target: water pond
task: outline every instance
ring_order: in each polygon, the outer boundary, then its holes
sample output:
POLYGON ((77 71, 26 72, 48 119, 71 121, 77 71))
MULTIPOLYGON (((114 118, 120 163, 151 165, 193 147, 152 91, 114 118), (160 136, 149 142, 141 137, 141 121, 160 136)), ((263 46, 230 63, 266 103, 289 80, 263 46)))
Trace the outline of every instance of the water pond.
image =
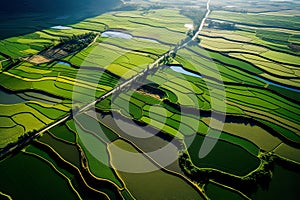
POLYGON ((58 63, 57 61, 57 64, 64 65, 70 67, 71 67, 71 64, 68 63, 63 61, 59 61, 58 63))
POLYGON ((70 30, 73 28, 71 27, 70 27, 58 25, 59 26, 55 26, 51 27, 51 29, 64 30, 70 30))
POLYGON ((16 94, 14 93, 8 92, 0 88, 0 104, 17 104, 25 102, 25 100, 20 97, 16 94))
POLYGON ((113 31, 106 31, 102 33, 101 36, 101 37, 112 38, 117 38, 126 39, 128 40, 133 38, 133 36, 129 34, 121 32, 113 31))
POLYGON ((195 77, 200 78, 201 78, 203 77, 195 73, 185 70, 183 67, 179 66, 171 66, 170 68, 174 71, 179 73, 195 77))

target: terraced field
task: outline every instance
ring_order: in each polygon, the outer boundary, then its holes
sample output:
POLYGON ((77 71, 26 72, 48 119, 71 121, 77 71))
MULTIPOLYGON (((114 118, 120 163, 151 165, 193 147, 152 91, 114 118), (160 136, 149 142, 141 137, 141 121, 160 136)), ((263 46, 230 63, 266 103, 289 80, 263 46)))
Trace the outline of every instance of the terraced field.
MULTIPOLYGON (((265 3, 256 2, 257 9, 246 7, 249 11, 234 10, 231 6, 224 9, 224 2, 192 1, 181 7, 171 6, 172 2, 164 3, 159 7, 148 7, 154 2, 148 1, 142 9, 125 8, 82 20, 77 23, 40 30, 30 34, 0 40, 0 162, 1 176, 0 198, 33 199, 47 198, 82 199, 256 199, 271 197, 297 199, 298 191, 296 187, 300 172, 300 114, 299 93, 300 89, 299 28, 299 15, 282 11, 266 10, 265 3), (94 32, 93 41, 74 51, 67 51, 58 58, 51 55, 53 59, 37 64, 32 61, 33 56, 55 49, 59 52, 64 47, 74 45, 66 42, 94 32), (193 9, 187 10, 186 5, 194 5, 193 9), (203 19, 203 28, 199 25, 203 19)), ((232 2, 232 6, 241 6, 237 0, 232 2)), ((142 5, 128 1, 129 6, 142 5)), ((78 39, 81 43, 86 43, 87 39, 78 39)))

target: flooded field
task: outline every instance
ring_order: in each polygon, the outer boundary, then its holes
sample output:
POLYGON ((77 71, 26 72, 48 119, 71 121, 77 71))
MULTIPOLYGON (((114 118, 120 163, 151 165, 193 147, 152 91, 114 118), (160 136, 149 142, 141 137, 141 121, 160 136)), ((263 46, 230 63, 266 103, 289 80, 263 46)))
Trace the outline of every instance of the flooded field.
POLYGON ((194 187, 187 183, 182 179, 173 175, 167 173, 161 170, 141 154, 137 153, 139 152, 129 144, 122 140, 117 140, 109 145, 109 150, 111 154, 114 158, 112 162, 114 167, 115 167, 129 189, 133 191, 133 195, 138 199, 163 199, 168 198, 181 200, 182 199, 190 200, 195 199, 202 199, 200 195, 194 187), (131 152, 132 154, 127 153, 131 152), (127 170, 130 169, 130 172, 127 170))

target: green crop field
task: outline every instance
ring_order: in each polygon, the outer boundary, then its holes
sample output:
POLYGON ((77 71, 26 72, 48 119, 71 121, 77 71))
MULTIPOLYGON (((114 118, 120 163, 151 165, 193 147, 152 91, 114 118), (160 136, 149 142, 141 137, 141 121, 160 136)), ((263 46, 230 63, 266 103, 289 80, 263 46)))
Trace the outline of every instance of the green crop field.
MULTIPOLYGON (((107 11, 85 13, 84 4, 94 7, 105 6, 105 1, 100 3, 93 0, 81 4, 82 9, 71 3, 67 5, 82 17, 71 20, 73 13, 55 13, 49 3, 49 13, 45 14, 45 25, 41 26, 35 10, 27 11, 31 4, 11 12, 7 22, 0 22, 6 28, 11 21, 10 27, 16 26, 13 21, 19 18, 24 30, 20 31, 20 26, 15 28, 15 35, 9 30, 3 30, 4 34, 0 42, 0 199, 122 199, 126 200, 145 199, 271 199, 296 199, 299 195, 298 185, 300 173, 300 28, 299 2, 293 1, 253 1, 229 0, 219 1, 201 0, 165 1, 159 0, 137 1, 132 0, 116 1, 114 7, 107 11), (46 16, 52 19, 50 24, 46 16)), ((3 8, 12 9, 16 7, 4 4, 3 8)))
MULTIPOLYGON (((192 186, 185 183, 180 177, 174 176, 170 174, 160 170, 154 172, 150 173, 142 173, 138 174, 122 172, 122 171, 119 172, 121 176, 124 180, 126 184, 129 189, 134 191, 133 195, 138 198, 150 195, 149 199, 154 198, 160 198, 161 196, 165 196, 174 195, 179 196, 182 198, 186 197, 187 195, 191 198, 202 199, 197 192, 192 186), (175 191, 169 189, 175 186, 181 188, 181 190, 175 191), (142 188, 147 187, 147 190, 142 188)), ((109 150, 112 156, 116 157, 112 164, 118 167, 122 158, 120 155, 123 149, 128 150, 126 151, 137 153, 137 150, 131 145, 122 140, 117 140, 109 145, 109 150)), ((128 160, 129 162, 128 166, 130 166, 130 162, 137 160, 143 165, 140 166, 135 166, 138 171, 141 167, 152 168, 156 167, 148 159, 138 153, 136 157, 131 157, 131 160, 128 160)))
POLYGON ((49 131, 52 134, 56 137, 60 139, 68 142, 75 143, 76 141, 76 136, 74 132, 72 130, 68 125, 64 124, 64 125, 54 127, 54 128, 49 131))
POLYGON ((226 188, 223 187, 217 184, 213 183, 209 183, 206 187, 206 192, 208 196, 212 199, 218 199, 223 198, 235 200, 242 199, 244 199, 244 197, 236 192, 235 191, 231 191, 226 188))
POLYGON ((58 198, 62 196, 65 198, 77 198, 77 195, 68 184, 67 180, 62 176, 58 173, 53 170, 51 166, 44 162, 39 159, 25 153, 21 153, 12 159, 5 161, 1 164, 2 172, 6 172, 1 174, 1 188, 9 193, 14 193, 14 190, 23 191, 16 197, 21 198, 42 198, 46 193, 48 197, 53 198, 58 198), (24 183, 18 186, 9 180, 16 176, 18 177, 18 181, 22 181, 24 183), (35 194, 30 194, 26 192, 33 187, 37 188, 35 194), (31 172, 36 174, 39 176, 30 177, 31 172), (47 180, 44 183, 45 178, 47 180))
POLYGON ((255 25, 264 26, 271 26, 268 24, 272 24, 271 27, 285 28, 293 30, 299 30, 298 23, 299 25, 299 17, 297 16, 284 16, 270 15, 251 13, 247 14, 247 13, 243 14, 239 13, 222 11, 216 11, 212 13, 210 17, 222 20, 226 20, 236 22, 243 24, 255 26, 255 25))
MULTIPOLYGON (((194 140, 188 150, 192 160, 195 165, 201 168, 213 168, 219 170, 236 175, 243 176, 247 175, 252 171, 259 167, 260 163, 258 158, 250 154, 243 149, 230 143, 224 142, 220 139, 210 154, 204 158, 200 159, 199 156, 200 146, 198 145, 203 143, 204 137, 199 135, 196 135, 194 140), (231 156, 232 153, 235 156, 231 156)), ((187 138, 187 143, 189 143, 189 138, 187 138)))

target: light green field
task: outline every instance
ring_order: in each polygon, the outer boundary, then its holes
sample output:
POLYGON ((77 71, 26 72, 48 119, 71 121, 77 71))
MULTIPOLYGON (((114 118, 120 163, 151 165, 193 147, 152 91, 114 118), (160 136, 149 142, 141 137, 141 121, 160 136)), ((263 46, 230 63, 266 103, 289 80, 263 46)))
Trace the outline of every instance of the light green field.
POLYGON ((278 52, 264 48, 259 46, 244 44, 230 41, 222 39, 209 38, 201 37, 201 43, 200 43, 203 47, 217 51, 226 52, 237 51, 241 53, 252 53, 263 56, 269 59, 281 62, 286 63, 286 65, 291 64, 298 64, 300 61, 298 56, 285 53, 278 52))
MULTIPOLYGON (((54 121, 46 116, 45 115, 26 104, 4 105, 0 105, 2 113, 1 114, 2 120, 0 121, 1 133, 0 135, 1 139, 1 147, 3 147, 9 143, 17 142, 18 137, 24 135, 24 134, 35 130, 39 130, 54 121)), ((60 116, 56 115, 56 119, 60 116)))
POLYGON ((114 74, 118 76, 126 79, 130 78, 147 67, 147 64, 151 63, 155 60, 148 55, 141 53, 131 51, 127 51, 121 48, 107 44, 100 44, 91 47, 78 54, 71 58, 67 58, 67 60, 75 65, 80 66, 87 66, 97 68, 99 68, 103 70, 107 70, 114 74))
MULTIPOLYGON (((261 149, 268 152, 273 150, 276 146, 280 144, 281 141, 277 138, 273 136, 268 132, 262 128, 258 126, 253 126, 249 124, 245 125, 246 124, 232 123, 224 123, 224 126, 222 127, 222 131, 226 132, 231 134, 245 139, 250 141, 255 144, 261 149), (269 141, 267 142, 264 141, 269 141)), ((212 126, 216 123, 213 123, 214 119, 208 118, 203 118, 202 121, 209 125, 213 128, 218 129, 217 125, 216 127, 212 126)))
POLYGON ((77 76, 78 69, 75 70, 70 67, 66 68, 61 66, 61 64, 56 65, 46 68, 33 66, 29 64, 24 63, 17 67, 1 74, 1 84, 8 89, 15 91, 34 89, 39 91, 43 91, 50 94, 60 97, 68 99, 72 99, 73 94, 86 94, 87 96, 94 97, 95 91, 97 96, 111 89, 116 83, 116 78, 110 75, 107 75, 103 72, 99 72, 101 76, 93 78, 87 78, 91 75, 95 76, 95 72, 86 70, 81 70, 79 75, 77 76), (73 92, 73 86, 76 85, 76 88, 73 92), (100 77, 102 78, 100 82, 100 77), (109 78, 113 80, 109 80, 109 78))
POLYGON ((91 171, 91 173, 97 177, 107 179, 112 181, 120 187, 123 187, 123 184, 114 172, 110 167, 110 160, 106 145, 94 136, 92 135, 86 135, 85 134, 84 139, 82 135, 78 141, 78 142, 81 146, 82 147, 88 163, 89 168, 91 171), (92 153, 85 147, 87 142, 89 144, 89 148, 93 148, 94 153, 92 153))
POLYGON ((275 149, 274 153, 284 158, 300 163, 300 152, 299 148, 292 147, 286 144, 281 144, 275 149))
POLYGON ((94 31, 101 32, 105 31, 105 27, 107 27, 103 24, 97 23, 93 23, 87 20, 85 21, 83 21, 79 23, 71 25, 72 28, 84 30, 89 30, 94 31))

